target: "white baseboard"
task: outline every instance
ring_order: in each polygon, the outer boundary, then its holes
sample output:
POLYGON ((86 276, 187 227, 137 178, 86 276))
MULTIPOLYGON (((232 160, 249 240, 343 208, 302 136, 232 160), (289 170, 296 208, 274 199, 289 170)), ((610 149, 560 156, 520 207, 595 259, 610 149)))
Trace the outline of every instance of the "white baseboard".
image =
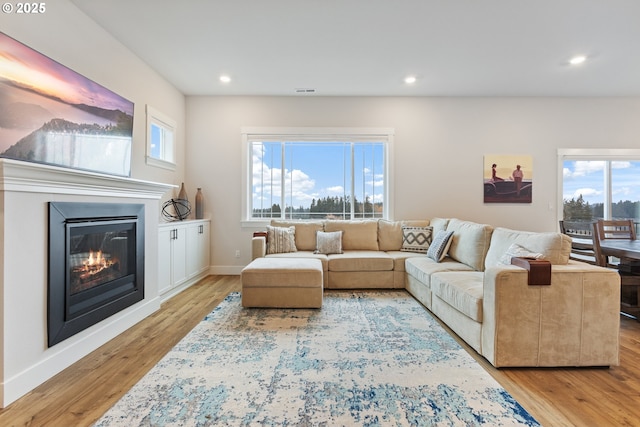
POLYGON ((4 408, 38 386, 120 334, 160 309, 160 298, 156 297, 127 309, 60 343, 60 350, 56 351, 55 346, 48 350, 51 354, 13 377, 8 379, 1 384, 0 400, 4 408))
POLYGON ((234 265, 232 266, 211 266, 210 269, 210 274, 215 275, 240 275, 242 270, 245 266, 240 266, 234 265))

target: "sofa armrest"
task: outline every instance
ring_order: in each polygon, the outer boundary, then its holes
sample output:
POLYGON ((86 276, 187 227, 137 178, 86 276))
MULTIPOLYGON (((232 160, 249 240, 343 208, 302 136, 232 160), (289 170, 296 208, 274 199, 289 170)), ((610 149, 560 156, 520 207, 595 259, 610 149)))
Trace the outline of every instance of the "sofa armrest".
POLYGON ((258 236, 256 237, 252 237, 252 260, 262 257, 266 256, 266 237, 262 236, 258 236))
POLYGON ((619 364, 620 280, 617 271, 577 262, 571 262, 566 265, 552 265, 551 286, 528 286, 527 270, 514 266, 491 267, 485 271, 484 280, 482 341, 482 353, 495 367, 508 366, 606 366, 619 364))

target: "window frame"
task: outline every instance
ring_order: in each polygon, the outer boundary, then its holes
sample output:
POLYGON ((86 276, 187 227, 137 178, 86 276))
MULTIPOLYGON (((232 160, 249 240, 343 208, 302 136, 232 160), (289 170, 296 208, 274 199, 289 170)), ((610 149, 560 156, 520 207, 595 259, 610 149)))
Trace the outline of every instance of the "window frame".
POLYGON ((393 206, 391 202, 393 195, 391 182, 393 178, 392 166, 394 128, 351 128, 271 127, 241 127, 242 147, 242 189, 243 193, 242 202, 241 227, 262 228, 270 223, 271 218, 260 219, 252 217, 252 180, 249 175, 252 171, 252 154, 250 148, 252 142, 260 142, 266 139, 273 141, 279 141, 312 142, 317 143, 342 141, 381 142, 385 143, 384 160, 383 164, 385 180, 383 188, 384 200, 383 219, 393 219, 393 206))
POLYGON ((604 215, 605 219, 611 219, 611 213, 612 202, 611 185, 612 186, 610 161, 640 161, 640 149, 566 149, 562 148, 557 150, 557 172, 558 176, 556 220, 556 224, 563 220, 564 214, 564 175, 563 171, 564 167, 564 162, 568 160, 605 161, 609 162, 604 174, 605 186, 604 215))
POLYGON ((176 129, 177 125, 176 121, 147 104, 146 109, 146 164, 171 170, 176 170, 176 129), (162 154, 159 158, 152 155, 152 126, 160 127, 163 137, 163 142, 161 150, 162 154), (171 147, 166 147, 164 143, 167 134, 171 134, 171 147))

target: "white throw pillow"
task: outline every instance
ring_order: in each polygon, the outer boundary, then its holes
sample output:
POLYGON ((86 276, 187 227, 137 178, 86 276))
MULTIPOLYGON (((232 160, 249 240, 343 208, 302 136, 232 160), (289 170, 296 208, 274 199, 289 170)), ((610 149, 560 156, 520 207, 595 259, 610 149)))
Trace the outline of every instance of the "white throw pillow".
POLYGON ((530 258, 537 259, 544 259, 543 254, 533 252, 526 248, 513 242, 505 253, 500 259, 499 264, 511 265, 511 258, 516 257, 530 258))
POLYGON ((267 226, 267 254, 288 253, 297 251, 295 243, 295 226, 287 227, 279 227, 267 226))
POLYGON ((316 249, 314 253, 323 254, 339 254, 343 253, 342 246, 342 231, 327 232, 317 231, 316 236, 316 249))

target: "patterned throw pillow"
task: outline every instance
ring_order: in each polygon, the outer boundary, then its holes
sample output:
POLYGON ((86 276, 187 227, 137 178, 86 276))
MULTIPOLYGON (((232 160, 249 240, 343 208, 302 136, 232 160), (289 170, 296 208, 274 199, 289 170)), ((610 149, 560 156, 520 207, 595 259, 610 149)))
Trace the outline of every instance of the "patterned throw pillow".
POLYGON ((340 231, 328 232, 317 231, 316 236, 316 249, 314 253, 323 254, 339 254, 343 253, 342 246, 342 235, 343 231, 341 229, 340 231))
POLYGON ((402 226, 403 240, 401 251, 422 253, 426 254, 431 243, 433 228, 429 226, 424 227, 408 226, 402 226))
POLYGON ((453 234, 453 231, 440 230, 434 237, 432 242, 427 251, 427 256, 437 262, 442 261, 447 254, 449 247, 450 247, 453 234))
POLYGON ((267 226, 267 254, 288 253, 297 251, 295 243, 295 226, 287 227, 279 227, 267 226))
POLYGON ((520 257, 538 259, 544 259, 543 254, 539 253, 535 253, 529 250, 518 244, 514 243, 509 247, 504 255, 499 259, 499 264, 511 265, 511 257, 520 257))

